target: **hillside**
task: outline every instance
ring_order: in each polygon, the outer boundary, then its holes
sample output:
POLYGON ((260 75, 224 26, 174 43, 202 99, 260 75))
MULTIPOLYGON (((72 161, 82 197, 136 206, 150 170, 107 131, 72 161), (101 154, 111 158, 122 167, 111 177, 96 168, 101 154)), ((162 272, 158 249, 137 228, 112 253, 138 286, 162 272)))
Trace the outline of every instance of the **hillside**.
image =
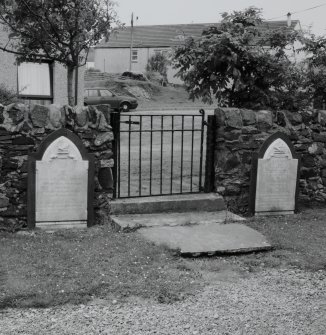
POLYGON ((128 79, 121 79, 120 75, 111 74, 99 72, 88 72, 85 78, 85 87, 106 87, 118 94, 123 95, 128 95, 137 98, 139 105, 138 110, 177 109, 195 109, 205 107, 205 105, 200 101, 193 102, 188 98, 188 94, 183 86, 175 86, 169 85, 164 87, 153 81, 143 81, 128 79))

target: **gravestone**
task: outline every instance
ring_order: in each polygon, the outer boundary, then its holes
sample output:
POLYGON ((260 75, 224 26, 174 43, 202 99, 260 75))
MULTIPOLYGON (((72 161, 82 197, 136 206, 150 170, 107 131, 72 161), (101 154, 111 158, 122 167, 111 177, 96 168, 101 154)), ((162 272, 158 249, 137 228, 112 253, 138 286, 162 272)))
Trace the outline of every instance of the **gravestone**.
POLYGON ((254 154, 252 166, 251 178, 250 201, 250 209, 252 214, 259 215, 268 215, 293 214, 297 208, 298 183, 299 177, 299 157, 295 152, 293 145, 287 136, 284 133, 278 132, 269 137, 263 144, 258 153, 254 154))
POLYGON ((89 226, 93 225, 94 159, 92 155, 88 154, 82 142, 77 135, 66 129, 61 129, 49 135, 41 144, 37 152, 29 155, 28 168, 28 217, 27 219, 29 228, 57 225, 73 227, 85 225, 89 226))

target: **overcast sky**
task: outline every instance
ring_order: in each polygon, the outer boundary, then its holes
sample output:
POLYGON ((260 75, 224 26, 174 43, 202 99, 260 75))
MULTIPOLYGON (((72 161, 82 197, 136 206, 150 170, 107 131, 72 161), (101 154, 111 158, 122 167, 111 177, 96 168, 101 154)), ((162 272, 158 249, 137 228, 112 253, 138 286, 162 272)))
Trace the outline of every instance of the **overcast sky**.
POLYGON ((293 19, 299 19, 303 29, 311 25, 313 32, 319 35, 326 35, 326 1, 320 0, 237 0, 115 0, 118 4, 117 9, 120 18, 126 25, 130 25, 130 19, 132 11, 139 18, 135 25, 171 24, 186 23, 209 23, 221 21, 220 13, 226 11, 241 10, 250 6, 254 6, 263 9, 263 15, 265 19, 277 18, 277 20, 286 20, 286 13, 293 12, 302 11, 312 7, 324 4, 325 6, 291 15, 293 19))

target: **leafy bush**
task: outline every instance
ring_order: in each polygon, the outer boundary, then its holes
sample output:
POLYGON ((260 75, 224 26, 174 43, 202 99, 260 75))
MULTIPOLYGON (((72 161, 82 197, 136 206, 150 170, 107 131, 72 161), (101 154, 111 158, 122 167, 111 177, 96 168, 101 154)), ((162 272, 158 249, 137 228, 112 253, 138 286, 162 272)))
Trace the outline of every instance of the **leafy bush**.
POLYGON ((161 74, 165 79, 167 75, 167 67, 169 63, 169 61, 167 57, 163 54, 161 53, 157 53, 155 54, 149 58, 148 63, 146 67, 146 71, 149 72, 157 72, 161 74))
POLYGON ((306 52, 306 58, 305 62, 307 66, 306 75, 307 89, 311 94, 313 98, 315 107, 320 109, 325 108, 326 98, 326 40, 325 36, 316 36, 312 34, 309 37, 305 38, 304 44, 302 50, 306 52))
POLYGON ((158 83, 158 84, 162 85, 162 83, 166 81, 166 79, 163 75, 158 72, 154 72, 153 71, 149 72, 146 72, 146 75, 148 79, 152 82, 158 83))
POLYGON ((203 102, 212 103, 215 97, 222 104, 230 106, 256 109, 263 108, 296 110, 307 104, 307 99, 305 87, 305 76, 301 69, 297 68, 288 55, 288 51, 300 37, 299 33, 286 27, 279 29, 267 29, 262 19, 260 10, 252 7, 242 11, 236 11, 230 14, 224 12, 222 21, 219 26, 212 26, 202 32, 200 39, 188 38, 183 45, 176 48, 174 55, 174 67, 180 71, 176 74, 184 81, 191 100, 202 99, 203 102))
POLYGON ((102 72, 100 70, 93 68, 95 67, 91 67, 87 69, 86 69, 85 73, 94 73, 94 72, 98 73, 102 72))
POLYGON ((16 101, 17 99, 17 95, 14 91, 7 88, 4 84, 0 84, 0 104, 7 105, 11 103, 16 101))

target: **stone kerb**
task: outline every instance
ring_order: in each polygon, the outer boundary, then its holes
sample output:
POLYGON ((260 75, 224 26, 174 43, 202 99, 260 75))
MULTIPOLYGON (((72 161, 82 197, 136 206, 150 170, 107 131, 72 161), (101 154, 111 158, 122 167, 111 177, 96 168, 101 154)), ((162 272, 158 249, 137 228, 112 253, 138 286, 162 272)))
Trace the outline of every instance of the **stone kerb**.
POLYGON ((296 151, 301 157, 301 161, 299 185, 299 202, 317 201, 326 202, 326 111, 302 111, 298 112, 280 111, 268 111, 264 110, 256 111, 234 108, 215 109, 217 134, 215 154, 215 169, 216 191, 223 196, 229 208, 239 213, 248 213, 250 177, 252 165, 252 156, 270 135, 279 132, 285 133, 290 139, 296 151))
POLYGON ((59 129, 64 128, 71 131, 80 138, 87 151, 95 156, 94 197, 93 201, 96 221, 100 222, 106 219, 112 194, 112 184, 106 180, 112 178, 111 169, 114 165, 112 148, 113 134, 110 124, 110 107, 106 105, 91 106, 75 109, 68 106, 61 107, 56 105, 45 106, 35 105, 30 111, 24 104, 17 103, 6 106, 0 105, 0 229, 15 230, 26 226, 27 218, 27 195, 28 155, 37 151, 41 142, 50 134, 59 129))

